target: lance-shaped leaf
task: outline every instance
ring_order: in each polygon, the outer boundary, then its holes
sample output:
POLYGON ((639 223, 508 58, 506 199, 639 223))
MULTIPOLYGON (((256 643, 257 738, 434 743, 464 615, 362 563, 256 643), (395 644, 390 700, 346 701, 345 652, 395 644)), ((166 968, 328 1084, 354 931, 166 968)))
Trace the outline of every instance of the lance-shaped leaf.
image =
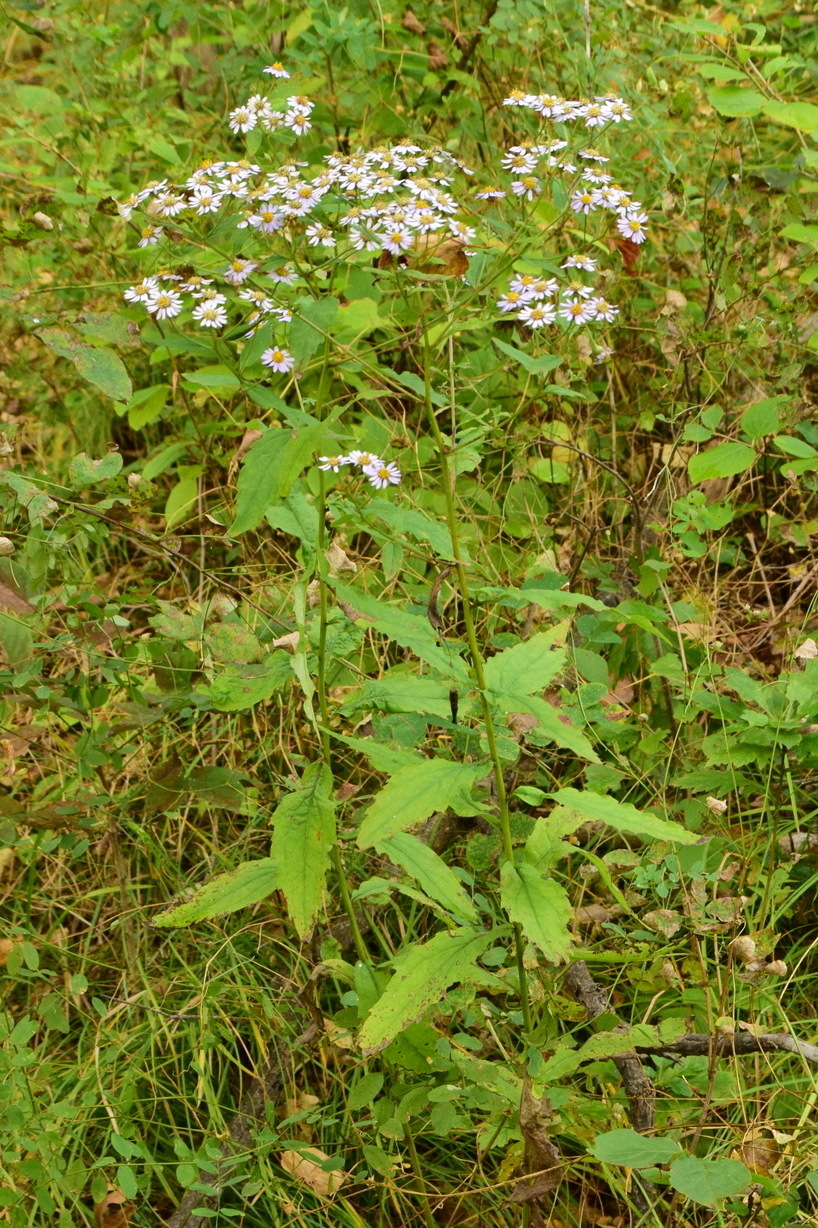
POLYGON ((610 796, 597 794, 590 791, 581 791, 571 788, 565 788, 548 795, 556 801, 574 810, 588 820, 602 821, 620 831, 631 833, 648 840, 664 840, 687 844, 694 843, 699 837, 672 821, 662 819, 648 812, 641 811, 629 803, 618 801, 610 796))
POLYGON ((381 842, 438 812, 452 809, 456 814, 468 816, 478 814, 481 808, 472 797, 471 790, 476 781, 487 774, 488 764, 462 764, 435 758, 400 768, 377 795, 364 815, 358 841, 360 847, 365 848, 381 842))
POLYGON ((361 590, 347 586, 334 579, 329 579, 346 614, 352 618, 360 618, 372 624, 375 629, 411 651, 417 656, 442 673, 444 677, 459 681, 468 686, 472 685, 466 665, 453 648, 439 644, 436 634, 425 616, 417 615, 386 602, 379 601, 361 590))
POLYGON ((298 790, 286 796, 277 807, 272 820, 274 829, 271 852, 279 865, 279 887, 286 897, 290 916, 302 939, 310 930, 321 904, 325 879, 335 838, 335 811, 331 795, 332 777, 328 768, 321 763, 310 765, 305 772, 298 790))
MULTIPOLYGON (((535 695, 510 695, 505 694, 494 696, 496 702, 503 711, 509 713, 527 713, 536 717, 538 731, 555 744, 571 751, 580 757, 595 763, 601 762, 590 742, 581 731, 572 725, 563 723, 558 711, 545 700, 535 695)), ((553 653, 552 656, 565 655, 553 653)))
POLYGON ((192 897, 160 914, 152 921, 155 926, 180 928, 201 921, 224 915, 255 903, 273 893, 279 886, 277 864, 271 857, 242 863, 234 870, 216 876, 197 890, 192 897))
POLYGON ((565 890, 553 880, 545 877, 532 865, 524 863, 517 866, 507 861, 501 868, 501 902, 510 920, 519 925, 527 939, 536 945, 548 960, 557 963, 566 958, 571 948, 572 937, 568 927, 572 914, 572 907, 565 890))
POLYGON ((400 833, 378 844, 377 851, 385 855, 418 882, 423 891, 461 921, 474 922, 478 920, 475 908, 462 884, 452 870, 435 851, 422 841, 408 833, 400 833))
POLYGON ((442 999, 449 987, 456 983, 472 983, 485 980, 485 974, 474 962, 494 940, 493 932, 478 932, 468 926, 439 933, 428 942, 410 947, 395 961, 396 970, 364 1023, 358 1038, 364 1053, 374 1053, 385 1047, 409 1025, 422 1018, 430 1008, 442 999))
POLYGON ((528 695, 541 690, 551 682, 564 667, 566 656, 565 650, 553 648, 555 640, 564 633, 560 625, 547 632, 538 633, 490 658, 485 667, 486 686, 497 695, 528 695))

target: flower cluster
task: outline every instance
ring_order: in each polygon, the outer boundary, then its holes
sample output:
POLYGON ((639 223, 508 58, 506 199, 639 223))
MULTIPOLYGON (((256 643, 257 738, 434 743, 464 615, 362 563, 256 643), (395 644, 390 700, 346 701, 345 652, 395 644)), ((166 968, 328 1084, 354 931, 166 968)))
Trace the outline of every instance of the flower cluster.
MULTIPOLYGON (((614 216, 621 238, 637 245, 645 241, 647 218, 640 203, 604 169, 609 159, 595 149, 579 147, 567 153, 568 140, 540 132, 536 139, 509 147, 500 163, 509 180, 508 190, 492 185, 467 195, 453 185, 474 173, 444 148, 403 144, 328 156, 316 165, 293 159, 271 169, 248 159, 205 161, 182 185, 163 180, 149 185, 119 206, 127 220, 141 208, 149 218, 141 233, 138 246, 151 248, 165 237, 176 242, 198 218, 217 223, 222 234, 232 224, 246 250, 223 267, 213 266, 199 272, 162 270, 125 291, 126 301, 140 305, 157 320, 170 320, 189 310, 189 319, 202 329, 222 329, 233 323, 247 339, 263 325, 270 325, 270 343, 260 362, 275 374, 291 374, 296 364, 286 345, 286 330, 296 305, 289 289, 300 285, 302 294, 317 267, 372 262, 370 253, 381 252, 381 266, 410 264, 434 270, 436 256, 453 247, 461 252, 490 241, 494 222, 484 213, 506 199, 524 206, 549 193, 552 200, 565 200, 565 216, 580 221, 586 234, 590 214, 606 211, 614 216)), ((530 329, 614 321, 618 310, 582 276, 596 272, 596 261, 580 253, 540 276, 516 273, 495 306, 530 329)), ((626 103, 611 95, 583 101, 513 91, 504 105, 532 110, 539 121, 602 129, 632 119, 626 103)), ((258 93, 229 115, 232 132, 288 130, 299 137, 309 130, 313 103, 293 93, 279 109, 258 93)), ((290 76, 280 63, 263 70, 276 79, 290 76)))
POLYGON ((346 455, 325 456, 319 457, 319 468, 324 471, 339 472, 342 467, 352 465, 359 467, 368 479, 371 485, 377 489, 383 489, 401 482, 401 473, 399 467, 393 462, 388 463, 374 454, 364 451, 354 450, 346 455))

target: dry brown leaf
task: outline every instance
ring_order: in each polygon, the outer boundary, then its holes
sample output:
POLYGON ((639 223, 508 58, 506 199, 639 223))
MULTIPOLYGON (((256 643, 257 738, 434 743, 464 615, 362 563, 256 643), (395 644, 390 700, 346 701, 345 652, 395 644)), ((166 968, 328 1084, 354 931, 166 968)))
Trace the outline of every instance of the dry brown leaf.
POLYGON ((781 1157, 782 1150, 775 1138, 766 1137, 762 1132, 761 1128, 752 1128, 747 1134, 739 1147, 731 1153, 732 1158, 739 1160, 751 1171, 768 1177, 781 1157))
POLYGON ((356 563, 347 555, 345 551, 336 539, 332 541, 326 553, 326 557, 331 574, 338 574, 344 572, 357 572, 358 568, 356 563))
POLYGON ((426 29, 419 20, 410 7, 405 12, 401 22, 402 27, 407 30, 422 36, 426 34, 426 29))
POLYGON ((290 652, 295 653, 298 648, 300 640, 300 634, 297 630, 272 641, 272 647, 277 648, 282 648, 290 652))
POLYGON ((453 22, 446 17, 440 17, 440 24, 444 30, 451 35, 453 41, 459 50, 466 51, 469 47, 469 39, 457 29, 453 22))
POLYGON ((547 1126, 553 1115, 548 1097, 534 1099, 530 1086, 527 1080, 523 1088, 520 1107, 520 1127, 524 1141, 524 1169, 526 1174, 533 1174, 518 1181, 511 1192, 509 1200, 514 1203, 529 1203, 557 1188, 561 1181, 562 1161, 559 1150, 548 1135, 547 1126))
POLYGON ((445 70, 448 66, 448 58, 439 43, 431 39, 428 44, 428 65, 429 71, 434 71, 445 70))
POLYGON ((818 644, 813 638, 809 638, 802 643, 794 652, 795 660, 804 661, 815 659, 818 655, 818 644))
POLYGON ((706 805, 709 811, 716 815, 721 815, 725 814, 728 808, 728 803, 722 799, 719 799, 713 796, 706 797, 706 805))
POLYGON ((24 615, 33 613, 35 608, 18 593, 6 584, 0 583, 0 609, 5 609, 10 611, 15 614, 24 615))
POLYGON ((279 1163, 294 1179, 306 1185, 322 1198, 335 1194, 349 1175, 344 1169, 336 1169, 330 1172, 321 1167, 321 1163, 327 1161, 330 1157, 320 1149, 310 1147, 297 1151, 288 1149, 279 1154, 279 1163))
POLYGON ((130 1202, 120 1189, 112 1187, 102 1200, 94 1206, 94 1218, 98 1228, 126 1228, 135 1209, 134 1204, 130 1202))
POLYGON ((668 938, 672 937, 681 929, 682 919, 679 914, 672 910, 666 909, 656 909, 642 915, 642 923, 653 931, 659 933, 668 938))

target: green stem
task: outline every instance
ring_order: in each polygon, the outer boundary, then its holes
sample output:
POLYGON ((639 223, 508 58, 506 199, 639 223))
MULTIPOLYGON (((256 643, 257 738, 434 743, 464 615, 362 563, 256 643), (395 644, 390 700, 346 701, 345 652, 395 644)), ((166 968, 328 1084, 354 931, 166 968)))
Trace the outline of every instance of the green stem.
MULTIPOLYGON (((326 519, 326 491, 324 473, 319 470, 318 528, 315 572, 319 586, 319 627, 316 688, 318 697, 322 759, 331 771, 331 743, 326 680, 328 609, 328 587, 326 581, 326 558, 327 542, 326 519)), ((338 884, 341 900, 349 925, 357 956, 364 964, 370 962, 353 904, 339 845, 336 841, 331 851, 331 857, 338 884)), ((330 383, 329 340, 325 344, 323 361, 314 410, 315 417, 321 418, 330 383)))
MULTIPOLYGON (((460 546, 454 484, 456 475, 450 464, 448 451, 437 420, 431 397, 431 357, 427 331, 424 327, 424 368, 426 413, 437 446, 443 478, 443 489, 446 506, 446 515, 460 594, 467 639, 480 701, 497 797, 497 807, 504 859, 513 863, 514 856, 507 794, 491 704, 486 685, 484 660, 475 625, 468 578, 460 546)), ((532 1025, 526 972, 523 960, 524 944, 521 926, 514 924, 515 959, 518 973, 523 1020, 526 1033, 530 1033, 532 1025)))

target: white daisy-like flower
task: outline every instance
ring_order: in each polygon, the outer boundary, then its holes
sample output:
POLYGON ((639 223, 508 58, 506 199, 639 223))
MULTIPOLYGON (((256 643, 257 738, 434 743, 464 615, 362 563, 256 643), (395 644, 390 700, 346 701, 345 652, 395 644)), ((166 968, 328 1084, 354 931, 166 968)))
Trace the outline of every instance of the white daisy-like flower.
POLYGON ((247 219, 248 225, 254 228, 261 234, 273 234, 284 226, 286 221, 286 216, 281 210, 266 208, 255 214, 251 214, 247 219))
POLYGON ((188 292, 196 299, 201 298, 206 291, 208 287, 212 285, 212 280, 193 273, 179 287, 180 291, 188 292))
POLYGON ((617 228, 624 237, 637 244, 643 243, 647 239, 646 225, 649 219, 646 214, 638 212, 632 213, 626 212, 618 218, 617 228))
POLYGON ((123 296, 126 301, 134 303, 143 303, 151 299, 158 289, 158 278, 150 276, 145 278, 139 283, 129 288, 124 292, 123 296))
POLYGON ((266 275, 270 280, 277 284, 288 285, 294 285, 298 280, 298 273, 289 266, 280 266, 267 272, 266 275))
POLYGON ((571 210, 578 214, 588 215, 595 207, 594 193, 587 191, 577 191, 571 197, 569 203, 571 210))
POLYGON ((526 105, 525 101, 527 96, 524 91, 517 89, 511 91, 508 97, 504 98, 502 105, 505 106, 519 106, 526 105))
POLYGON ((560 305, 559 314, 561 318, 572 324, 579 325, 586 323, 593 318, 594 312, 588 300, 580 298, 566 300, 560 305))
POLYGON ((312 126, 308 114, 300 110, 293 110, 286 113, 283 120, 284 126, 288 127, 298 135, 302 135, 311 129, 312 126))
POLYGON ((394 462, 386 463, 381 463, 365 466, 363 470, 371 485, 377 489, 384 489, 391 485, 398 485, 401 480, 401 474, 398 467, 394 462))
POLYGON ((516 318, 532 329, 538 329, 556 320, 556 309, 551 304, 539 302, 526 303, 516 318))
POLYGON ((515 147, 505 154, 501 161, 501 167, 517 174, 528 174, 535 169, 537 161, 537 153, 532 150, 526 150, 520 147, 515 147))
POLYGON ((610 303, 602 297, 595 297, 590 300, 589 305, 594 311, 594 319, 602 320, 607 322, 611 322, 615 319, 619 312, 619 308, 610 303))
POLYGON ((211 301, 205 301, 197 304, 192 313, 192 318, 198 322, 202 328, 221 328, 227 323, 227 314, 224 307, 211 301))
POLYGON ((371 467, 379 467, 384 464, 383 460, 375 454, 365 451, 353 449, 344 459, 346 463, 357 465, 362 468, 371 467))
POLYGON ((520 291, 510 289, 497 301, 496 305, 499 310, 506 313, 519 310, 525 303, 530 296, 520 291))
POLYGON ((548 279, 542 278, 538 278, 528 289, 526 297, 532 300, 538 301, 544 298, 550 297, 556 293, 558 289, 558 281, 554 278, 548 279))
POLYGON ((475 198, 481 200, 495 200, 504 199, 506 196, 506 192, 498 189, 487 189, 476 193, 475 194, 475 198))
POLYGON ((540 195, 542 188, 541 181, 535 176, 531 175, 527 175, 519 180, 512 181, 511 188, 512 192, 517 196, 529 201, 540 195))
POLYGON ((337 474, 341 467, 348 463, 347 458, 342 455, 337 455, 333 456, 322 456, 318 458, 319 464, 319 469, 326 472, 331 471, 337 474))
POLYGON ((604 126, 608 119, 605 109, 600 103, 595 102, 585 104, 581 109, 580 113, 585 122, 585 126, 589 128, 604 126))
POLYGON ((173 318, 179 314, 183 307, 183 299, 175 290, 157 290, 146 302, 146 307, 149 313, 159 319, 168 319, 173 318))
POLYGON ((263 365, 268 367, 275 372, 282 373, 287 373, 292 370, 294 363, 294 357, 285 349, 277 347, 272 347, 267 349, 262 353, 260 361, 263 365))
POLYGON ((587 148, 578 151, 577 156, 584 160, 599 163, 608 163, 610 159, 593 148, 587 148))
POLYGON ((279 321, 286 324, 291 322, 293 318, 292 312, 286 308, 275 308, 272 313, 279 321))
POLYGON ((564 269, 576 268, 591 272, 596 271, 597 263, 595 259, 589 256, 582 254, 573 254, 568 256, 561 266, 564 269))
POLYGON ((406 227, 389 227, 386 232, 382 237, 382 245, 385 251, 396 255, 411 248, 414 241, 411 231, 406 227))
POLYGON ((593 294, 593 288, 584 284, 580 279, 572 279, 565 287, 566 294, 578 298, 590 298, 593 294))
POLYGON ((620 98, 605 98, 602 102, 602 108, 606 120, 611 120, 615 123, 631 121, 633 117, 628 105, 620 98))
POLYGON ((233 285, 240 285, 244 283, 250 275, 258 269, 258 263, 238 257, 231 262, 231 263, 222 275, 225 281, 233 285))
POLYGON ((336 247, 336 239, 331 229, 319 223, 315 223, 307 227, 305 233, 309 246, 323 246, 329 248, 336 247))
POLYGON ((163 228, 158 226, 147 226, 141 230, 141 236, 137 247, 143 248, 157 243, 164 232, 163 228))
POLYGON ((215 212, 219 209, 223 200, 223 195, 215 191, 211 186, 203 184, 195 186, 191 194, 190 205, 198 214, 203 215, 215 212))
POLYGON ((157 215, 164 218, 168 218, 176 216, 182 212, 188 207, 188 203, 183 197, 173 193, 166 193, 161 196, 156 198, 152 207, 149 212, 155 211, 157 215))
POLYGON ((270 65, 265 67, 262 71, 276 78, 289 79, 291 75, 284 67, 282 63, 277 61, 270 65))
POLYGON ((252 130, 257 126, 258 118, 255 109, 245 105, 236 108, 230 112, 229 119, 229 129, 235 133, 246 133, 252 130))
POLYGON ((509 284, 511 290, 523 294, 526 298, 530 297, 532 290, 540 279, 535 276, 527 274, 518 274, 511 279, 509 284))

